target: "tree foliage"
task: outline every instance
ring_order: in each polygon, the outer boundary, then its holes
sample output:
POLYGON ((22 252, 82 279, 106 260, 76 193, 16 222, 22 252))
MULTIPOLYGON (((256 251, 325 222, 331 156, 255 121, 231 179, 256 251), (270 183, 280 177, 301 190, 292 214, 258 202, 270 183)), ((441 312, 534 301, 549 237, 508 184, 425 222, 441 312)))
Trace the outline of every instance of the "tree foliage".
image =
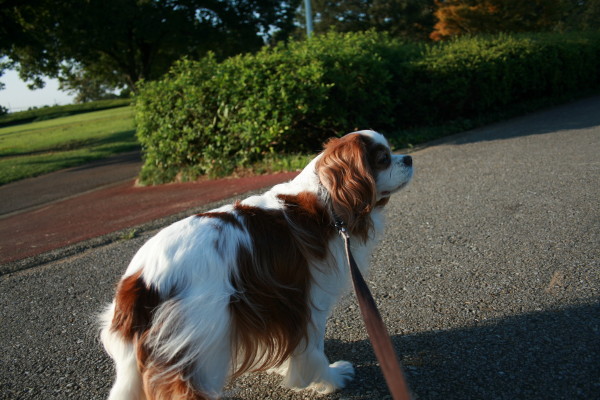
POLYGON ((436 40, 440 40, 459 35, 466 34, 496 33, 505 32, 526 32, 559 31, 569 29, 597 29, 600 18, 600 2, 595 0, 456 0, 435 0, 436 7, 435 16, 438 20, 429 38, 436 40))
POLYGON ((596 30, 600 29, 600 1, 596 0, 571 0, 571 5, 569 9, 569 13, 566 25, 569 28, 581 30, 596 30))
POLYGON ((418 39, 425 39, 431 30, 434 23, 433 12, 433 4, 431 0, 312 0, 315 17, 315 32, 325 32, 332 29, 339 32, 357 32, 371 29, 388 32, 395 37, 406 37, 418 39))
POLYGON ((139 81, 156 79, 164 74, 174 61, 184 56, 200 58, 210 51, 222 58, 238 53, 257 50, 276 32, 281 35, 291 30, 295 3, 272 0, 0 0, 0 54, 9 58, 12 65, 16 65, 22 78, 31 82, 33 87, 43 86, 40 76, 61 77, 66 86, 73 87, 82 76, 91 77, 107 87, 127 87, 134 91, 139 81))

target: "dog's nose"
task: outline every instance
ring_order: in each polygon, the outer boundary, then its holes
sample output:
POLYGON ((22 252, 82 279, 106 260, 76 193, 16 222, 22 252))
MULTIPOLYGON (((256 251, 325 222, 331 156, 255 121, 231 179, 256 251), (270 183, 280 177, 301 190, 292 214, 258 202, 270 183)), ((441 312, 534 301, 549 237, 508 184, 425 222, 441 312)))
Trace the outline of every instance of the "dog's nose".
POLYGON ((405 165, 409 167, 413 165, 412 157, 407 155, 408 156, 404 156, 403 160, 402 160, 404 164, 405 165))

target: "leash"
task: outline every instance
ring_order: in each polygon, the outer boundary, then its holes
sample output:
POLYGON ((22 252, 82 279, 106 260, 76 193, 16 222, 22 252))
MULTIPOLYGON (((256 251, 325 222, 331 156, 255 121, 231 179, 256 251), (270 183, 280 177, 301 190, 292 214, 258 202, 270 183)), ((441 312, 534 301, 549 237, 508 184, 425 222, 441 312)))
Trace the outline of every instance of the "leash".
POLYGON ((340 235, 344 239, 347 259, 351 274, 353 285, 357 298, 359 306, 366 328, 371 343, 390 392, 394 400, 410 400, 411 398, 404 376, 395 352, 389 335, 378 310, 376 304, 364 279, 354 259, 350 250, 350 237, 342 221, 336 220, 335 225, 340 235))

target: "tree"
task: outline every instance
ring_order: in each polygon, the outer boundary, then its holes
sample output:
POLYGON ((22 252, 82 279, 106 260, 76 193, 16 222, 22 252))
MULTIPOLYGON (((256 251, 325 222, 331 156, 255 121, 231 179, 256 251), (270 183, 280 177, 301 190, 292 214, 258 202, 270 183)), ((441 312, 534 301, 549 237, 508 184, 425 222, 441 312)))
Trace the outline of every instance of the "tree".
POLYGON ((174 61, 184 56, 199 58, 211 51, 221 58, 238 53, 258 50, 274 33, 283 34, 290 31, 296 3, 273 0, 0 0, 0 55, 8 56, 12 64, 17 66, 21 77, 35 87, 44 86, 40 76, 59 77, 71 87, 76 83, 75 76, 91 78, 108 88, 126 87, 135 92, 138 81, 156 79, 163 75, 174 61))
POLYGON ((570 0, 569 12, 564 25, 564 29, 581 30, 600 30, 600 1, 596 0, 570 0))
POLYGON ((75 64, 70 65, 64 65, 59 76, 59 89, 67 92, 75 96, 74 103, 83 103, 91 101, 114 98, 118 97, 114 92, 114 87, 108 84, 104 79, 100 78, 103 74, 102 71, 95 71, 91 69, 84 69, 75 64))
POLYGON ((313 6, 315 17, 315 32, 323 32, 333 29, 342 32, 353 32, 374 29, 378 31, 387 31, 393 36, 420 39, 426 38, 434 23, 433 14, 433 5, 431 0, 313 0, 313 6))
POLYGON ((445 39, 455 35, 468 34, 509 32, 547 31, 558 28, 560 22, 568 12, 572 5, 570 0, 455 0, 435 0, 436 7, 435 16, 438 20, 429 38, 436 40, 445 39))

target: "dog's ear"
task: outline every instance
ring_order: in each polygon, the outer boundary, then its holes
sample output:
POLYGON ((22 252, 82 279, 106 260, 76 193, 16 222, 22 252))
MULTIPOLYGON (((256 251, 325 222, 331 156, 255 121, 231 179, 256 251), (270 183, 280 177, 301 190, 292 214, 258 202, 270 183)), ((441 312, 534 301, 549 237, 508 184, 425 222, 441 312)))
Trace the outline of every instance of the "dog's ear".
POLYGON ((369 214, 375 205, 376 197, 376 189, 372 171, 366 154, 367 148, 360 134, 353 134, 338 138, 333 138, 325 144, 323 153, 317 164, 316 168, 320 181, 329 192, 332 202, 334 212, 346 223, 350 232, 366 241, 371 224, 369 214))

